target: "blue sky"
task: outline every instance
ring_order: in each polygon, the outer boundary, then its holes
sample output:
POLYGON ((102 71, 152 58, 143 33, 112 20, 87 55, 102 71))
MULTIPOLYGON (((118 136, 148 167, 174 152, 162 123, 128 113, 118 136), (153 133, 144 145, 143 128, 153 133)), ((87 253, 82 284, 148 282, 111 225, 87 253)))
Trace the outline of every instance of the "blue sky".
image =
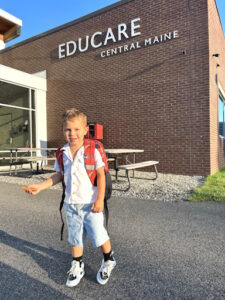
MULTIPOLYGON (((23 25, 21 35, 20 37, 6 44, 9 46, 48 30, 88 14, 101 8, 102 8, 119 1, 117 0, 66 0, 62 1, 56 0, 53 1, 49 0, 40 0, 36 1, 28 0, 0 0, 0 8, 12 14, 17 17, 23 21, 23 25)), ((225 34, 225 0, 216 0, 220 15, 223 27, 225 34)))

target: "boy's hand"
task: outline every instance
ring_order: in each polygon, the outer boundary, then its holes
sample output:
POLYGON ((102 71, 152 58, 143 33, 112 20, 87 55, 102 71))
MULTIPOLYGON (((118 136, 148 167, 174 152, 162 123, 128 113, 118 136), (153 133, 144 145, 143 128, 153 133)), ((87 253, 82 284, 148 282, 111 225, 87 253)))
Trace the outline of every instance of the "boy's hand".
POLYGON ((28 186, 21 186, 21 189, 30 194, 35 195, 39 193, 41 191, 47 189, 56 184, 62 181, 62 176, 60 172, 57 172, 50 177, 44 181, 39 183, 28 186))
POLYGON ((92 209, 93 212, 96 213, 102 212, 104 208, 104 202, 102 200, 98 200, 98 198, 93 204, 91 209, 92 209))
POLYGON ((34 195, 38 194, 41 190, 38 184, 34 185, 26 186, 21 186, 21 189, 30 194, 34 195))

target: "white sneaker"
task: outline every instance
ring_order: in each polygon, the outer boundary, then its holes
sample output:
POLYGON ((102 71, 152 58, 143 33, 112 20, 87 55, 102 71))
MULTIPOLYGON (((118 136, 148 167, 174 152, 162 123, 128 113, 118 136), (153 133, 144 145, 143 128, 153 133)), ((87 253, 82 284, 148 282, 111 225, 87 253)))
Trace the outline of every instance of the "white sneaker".
POLYGON ((102 264, 97 274, 97 280, 99 284, 103 285, 107 283, 109 279, 110 275, 112 271, 116 265, 116 263, 115 259, 111 260, 104 261, 104 259, 103 258, 102 264))
POLYGON ((84 275, 85 274, 84 269, 84 264, 82 261, 81 266, 79 261, 77 261, 73 260, 71 264, 71 268, 70 269, 67 273, 69 274, 66 282, 66 286, 70 287, 74 287, 77 286, 84 275))

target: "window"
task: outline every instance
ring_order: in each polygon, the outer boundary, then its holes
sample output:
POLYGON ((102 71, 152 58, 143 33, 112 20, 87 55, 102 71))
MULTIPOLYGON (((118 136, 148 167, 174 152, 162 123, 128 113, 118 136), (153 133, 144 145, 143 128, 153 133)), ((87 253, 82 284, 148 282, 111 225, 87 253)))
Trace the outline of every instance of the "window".
POLYGON ((23 87, 12 84, 6 82, 0 81, 0 151, 15 147, 23 148, 26 147, 36 147, 35 124, 35 116, 34 95, 34 91, 28 88, 23 87))
POLYGON ((218 114, 219 130, 219 135, 225 137, 225 106, 224 108, 225 104, 225 100, 220 93, 218 101, 218 114))

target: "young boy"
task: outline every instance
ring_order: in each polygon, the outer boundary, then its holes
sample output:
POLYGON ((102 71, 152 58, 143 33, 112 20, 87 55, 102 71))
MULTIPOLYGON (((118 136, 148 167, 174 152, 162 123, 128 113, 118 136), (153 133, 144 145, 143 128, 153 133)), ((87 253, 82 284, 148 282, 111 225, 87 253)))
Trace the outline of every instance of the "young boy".
MULTIPOLYGON (((63 126, 64 136, 67 143, 63 148, 64 182, 66 187, 64 203, 64 208, 66 215, 68 230, 68 240, 72 247, 72 255, 73 259, 66 283, 67 287, 73 287, 79 284, 80 280, 84 275, 84 264, 82 260, 86 234, 88 234, 94 247, 101 247, 104 258, 101 266, 97 274, 97 281, 102 285, 106 284, 112 271, 116 264, 111 247, 110 239, 104 226, 104 219, 103 215, 105 186, 105 180, 104 163, 100 154, 95 148, 95 167, 97 175, 97 187, 92 184, 87 174, 84 162, 84 137, 88 131, 86 115, 73 108, 66 111, 63 116, 63 126)), ((62 181, 62 175, 60 171, 60 167, 56 159, 55 166, 55 174, 45 181, 28 187, 27 192, 34 195, 62 181)))

